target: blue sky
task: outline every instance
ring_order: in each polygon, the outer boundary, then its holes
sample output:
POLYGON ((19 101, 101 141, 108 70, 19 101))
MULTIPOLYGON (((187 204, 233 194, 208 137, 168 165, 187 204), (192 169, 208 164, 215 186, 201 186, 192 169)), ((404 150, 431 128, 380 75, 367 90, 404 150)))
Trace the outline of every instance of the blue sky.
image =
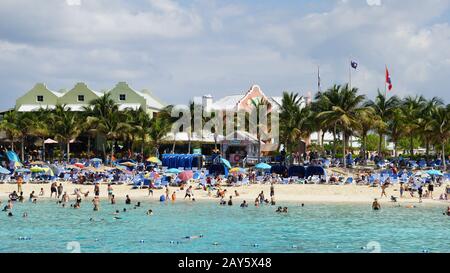
POLYGON ((38 82, 45 82, 51 90, 70 89, 77 81, 83 81, 96 91, 111 88, 119 81, 127 81, 136 89, 149 89, 166 103, 185 103, 194 96, 211 93, 215 98, 245 92, 253 84, 259 84, 266 94, 279 95, 284 91, 293 91, 304 95, 317 90, 317 65, 321 66, 322 88, 348 81, 349 58, 359 62, 358 70, 353 72, 352 83, 371 99, 379 88, 384 90, 384 66, 388 65, 394 86, 393 94, 404 96, 422 94, 427 97, 438 96, 450 103, 450 67, 450 0, 325 0, 321 1, 303 0, 298 1, 240 0, 221 1, 217 0, 141 0, 131 1, 109 0, 1 0, 0 5, 0 74, 2 98, 0 108, 4 109, 13 106, 16 99, 38 82))

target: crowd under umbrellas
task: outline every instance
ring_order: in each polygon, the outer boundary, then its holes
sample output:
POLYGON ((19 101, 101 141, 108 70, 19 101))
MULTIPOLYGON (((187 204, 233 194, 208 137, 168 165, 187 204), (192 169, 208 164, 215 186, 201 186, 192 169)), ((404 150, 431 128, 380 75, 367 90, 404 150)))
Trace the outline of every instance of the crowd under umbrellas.
MULTIPOLYGON (((179 186, 181 191, 185 191, 185 198, 195 201, 194 190, 203 190, 211 197, 219 198, 219 205, 233 205, 233 196, 239 196, 238 189, 227 191, 226 186, 244 186, 252 184, 270 184, 270 199, 265 197, 262 191, 254 201, 255 206, 266 204, 275 205, 274 184, 338 184, 345 185, 349 184, 364 185, 381 188, 381 198, 386 197, 385 189, 390 186, 400 185, 399 190, 400 196, 390 196, 391 200, 395 202, 397 198, 402 198, 406 191, 413 197, 418 196, 420 203, 423 198, 433 198, 434 185, 441 186, 447 179, 446 174, 434 169, 424 170, 403 170, 399 172, 392 169, 377 171, 369 174, 344 176, 333 173, 329 176, 321 165, 297 166, 295 170, 279 165, 272 165, 262 162, 251 168, 234 167, 226 160, 222 158, 220 162, 227 170, 226 175, 210 173, 206 168, 170 168, 162 166, 162 162, 156 157, 150 157, 143 164, 130 159, 119 160, 111 166, 104 165, 102 160, 98 158, 79 160, 75 159, 69 163, 56 161, 52 163, 37 161, 18 166, 12 171, 2 167, 0 173, 7 183, 38 183, 50 185, 50 195, 58 198, 61 205, 65 204, 69 194, 76 196, 76 203, 71 205, 77 209, 81 203, 81 199, 89 196, 89 191, 83 193, 79 188, 72 193, 63 192, 63 182, 86 185, 93 185, 94 198, 92 202, 95 210, 99 210, 99 188, 101 184, 107 185, 108 199, 111 203, 116 202, 112 189, 112 185, 119 184, 129 185, 132 189, 148 189, 149 195, 153 195, 153 189, 166 189, 165 194, 160 197, 160 201, 176 200, 176 191, 170 192, 169 186, 179 186)), ((18 185, 18 191, 9 196, 12 201, 23 199, 23 194, 18 185)), ((439 200, 447 200, 450 193, 450 188, 446 187, 445 192, 439 195, 439 200)), ((30 193, 30 201, 36 202, 38 196, 44 196, 42 187, 39 194, 30 193)), ((244 200, 240 207, 246 207, 250 203, 244 200)), ((126 196, 126 202, 130 203, 130 197, 126 196)))

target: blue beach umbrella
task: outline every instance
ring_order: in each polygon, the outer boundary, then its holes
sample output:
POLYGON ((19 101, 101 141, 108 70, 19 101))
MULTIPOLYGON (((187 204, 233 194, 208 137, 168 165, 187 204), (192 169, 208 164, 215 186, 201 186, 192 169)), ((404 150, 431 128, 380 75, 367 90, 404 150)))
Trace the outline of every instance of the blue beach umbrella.
POLYGON ((19 168, 21 169, 16 169, 15 172, 21 173, 32 172, 28 169, 24 168, 19 168))
POLYGON ((11 172, 5 168, 1 166, 0 167, 0 174, 10 174, 11 172))
POLYGON ((102 159, 98 158, 94 158, 89 161, 93 162, 97 162, 101 163, 102 161, 102 159))
POLYGON ((260 163, 255 166, 256 169, 260 169, 267 170, 272 168, 271 165, 270 165, 266 163, 260 163))
POLYGON ((441 171, 437 170, 428 170, 427 173, 428 174, 430 175, 443 176, 443 173, 441 171))
POLYGON ((172 169, 168 169, 166 172, 166 173, 177 174, 183 172, 181 170, 174 168, 170 168, 172 169))
POLYGON ((227 160, 223 158, 221 158, 221 163, 225 165, 228 169, 231 169, 232 168, 230 162, 227 160))

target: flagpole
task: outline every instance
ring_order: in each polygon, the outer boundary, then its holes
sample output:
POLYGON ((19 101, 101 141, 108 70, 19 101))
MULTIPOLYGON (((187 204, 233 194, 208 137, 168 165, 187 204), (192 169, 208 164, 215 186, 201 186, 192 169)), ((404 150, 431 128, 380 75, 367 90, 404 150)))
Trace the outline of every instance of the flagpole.
POLYGON ((385 76, 385 81, 384 79, 385 83, 385 89, 384 96, 386 99, 387 95, 387 75, 386 77, 387 73, 387 65, 385 65, 385 74, 384 72, 385 76))
POLYGON ((349 67, 349 89, 351 90, 352 89, 351 76, 351 67, 352 69, 351 65, 351 61, 350 59, 348 64, 350 64, 349 67))
POLYGON ((320 80, 321 82, 320 75, 320 65, 318 65, 318 92, 322 91, 321 90, 321 83, 320 80))

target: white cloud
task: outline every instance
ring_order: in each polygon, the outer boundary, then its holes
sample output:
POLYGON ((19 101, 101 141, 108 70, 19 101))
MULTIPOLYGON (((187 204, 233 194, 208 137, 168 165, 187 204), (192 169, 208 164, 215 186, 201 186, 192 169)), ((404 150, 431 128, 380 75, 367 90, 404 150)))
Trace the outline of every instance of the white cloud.
POLYGON ((127 80, 137 89, 149 88, 165 101, 173 103, 186 102, 191 96, 209 93, 216 97, 245 91, 251 84, 258 83, 267 94, 278 95, 285 90, 307 92, 317 89, 317 64, 321 66, 322 87, 348 81, 348 63, 350 56, 359 62, 358 70, 353 73, 352 84, 371 97, 378 88, 384 89, 384 67, 388 64, 394 85, 394 93, 404 95, 420 93, 429 96, 442 96, 448 103, 450 95, 445 91, 450 82, 447 76, 450 72, 450 29, 448 16, 450 0, 370 1, 351 0, 309 4, 298 2, 275 5, 259 2, 251 6, 245 2, 229 2, 202 0, 184 1, 154 0, 128 1, 111 0, 83 1, 78 7, 68 6, 66 1, 50 0, 32 4, 24 0, 1 0, 0 8, 0 79, 11 96, 5 96, 0 105, 4 107, 12 105, 17 97, 33 86, 35 82, 46 82, 52 89, 69 88, 77 81, 84 81, 97 90, 111 87, 118 81, 127 80))

